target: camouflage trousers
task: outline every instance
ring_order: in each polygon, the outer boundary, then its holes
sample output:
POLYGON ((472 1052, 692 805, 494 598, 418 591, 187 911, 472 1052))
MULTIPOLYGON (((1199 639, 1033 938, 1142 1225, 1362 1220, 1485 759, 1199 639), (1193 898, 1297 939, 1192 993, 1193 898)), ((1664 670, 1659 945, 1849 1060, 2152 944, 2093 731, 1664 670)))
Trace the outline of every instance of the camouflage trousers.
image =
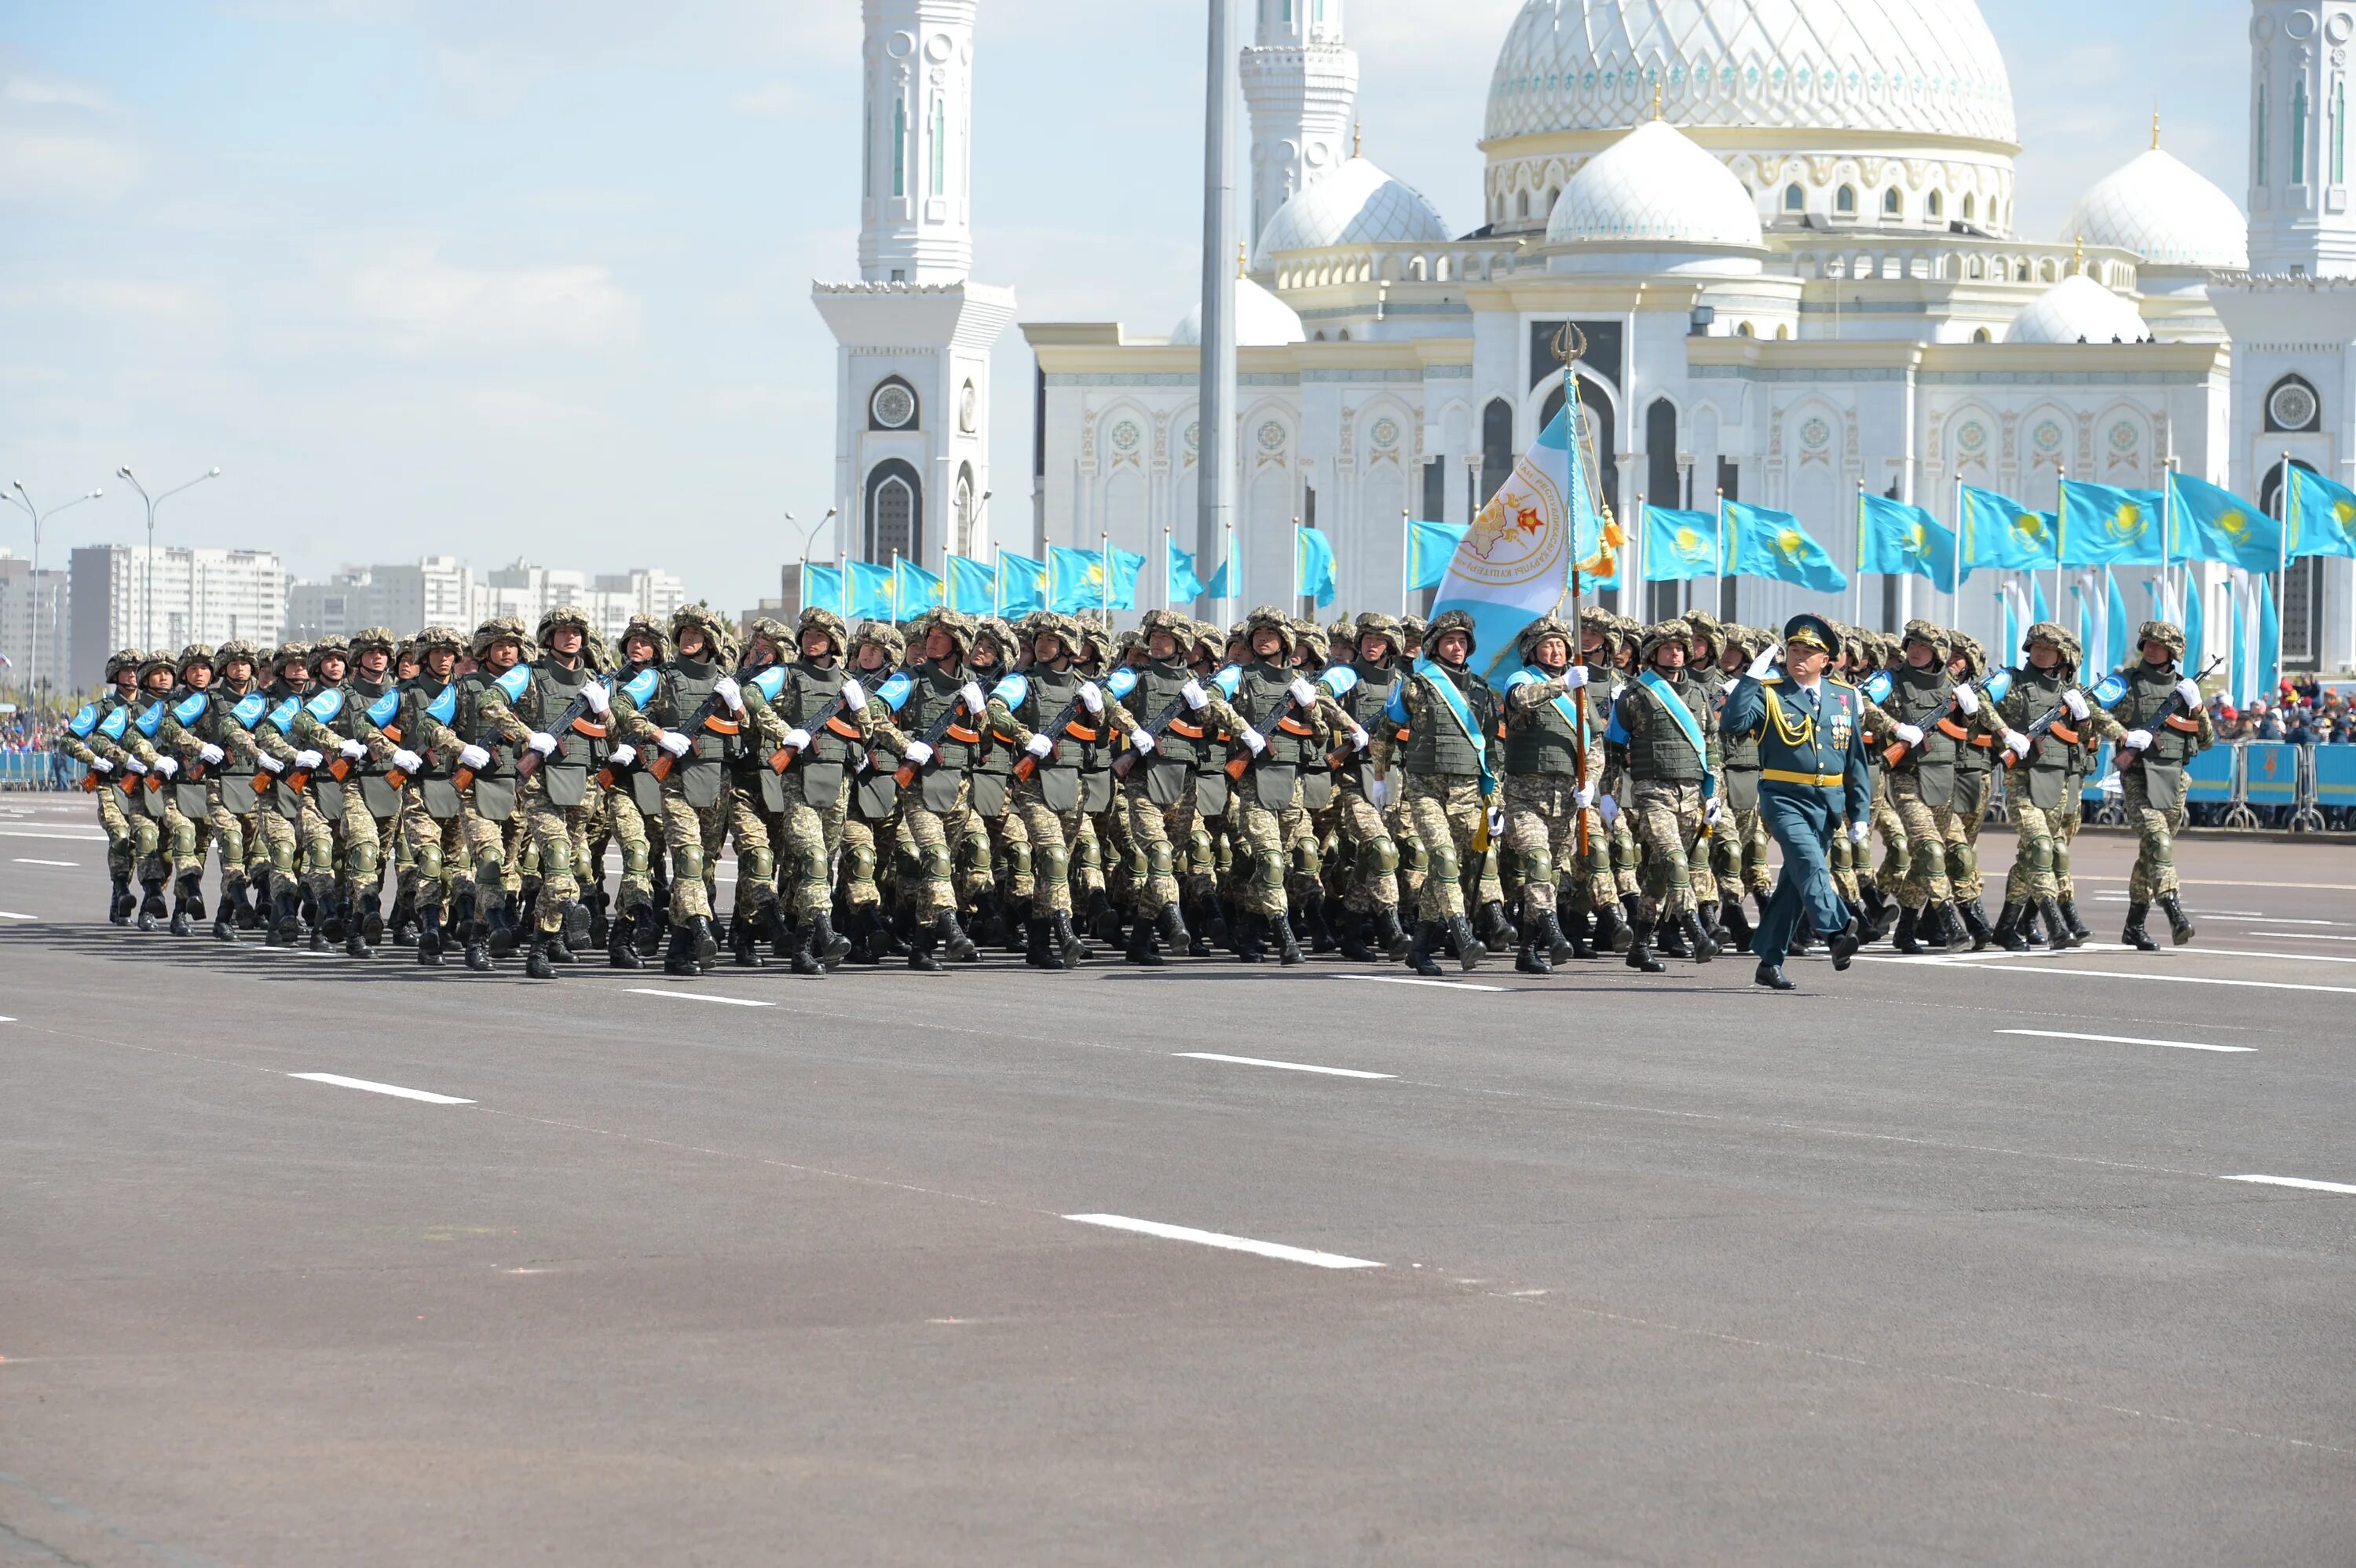
POLYGON ((1097 816, 1087 813, 1078 813, 1076 827, 1070 837, 1069 873, 1074 907, 1089 895, 1106 888, 1103 847, 1097 816))
POLYGON ((1949 877, 1946 846, 1951 833, 1961 834, 1952 808, 1932 806, 1922 798, 1919 775, 1910 771, 1890 776, 1890 804, 1909 845, 1909 871, 1897 887, 1898 901, 1902 908, 1917 910, 1951 900, 1955 893, 1949 877))
MULTIPOLYGON (((420 792, 412 786, 405 794, 402 832, 412 859, 410 873, 412 905, 422 912, 441 913, 444 909, 455 882, 466 874, 467 846, 461 817, 436 819, 425 809, 420 792)), ((257 815, 263 821, 276 816, 266 810, 257 815)), ((286 844, 291 865, 292 847, 291 832, 286 844)))
POLYGON ((551 803, 544 793, 534 788, 519 804, 517 815, 522 820, 525 841, 537 859, 540 885, 533 913, 537 929, 544 934, 562 931, 566 905, 578 901, 581 891, 576 871, 580 846, 575 842, 586 815, 585 805, 561 807, 551 803))
POLYGON ((1507 883, 1517 883, 1523 911, 1534 921, 1556 908, 1558 874, 1579 864, 1581 811, 1577 796, 1577 781, 1572 774, 1510 774, 1504 783, 1504 853, 1510 862, 1505 868, 1507 883))
POLYGON ((1633 819, 1633 829, 1646 858, 1640 892, 1640 912, 1646 923, 1656 923, 1665 916, 1675 918, 1696 909, 1697 895, 1686 846, 1697 838, 1702 824, 1704 799, 1700 784, 1637 780, 1624 816, 1633 819))
POLYGON ((994 816, 977 816, 991 845, 992 864, 998 875, 1002 875, 1008 898, 1016 901, 1030 901, 1036 893, 1030 834, 1019 812, 1010 804, 1007 809, 994 816))
POLYGON ((962 892, 969 898, 987 886, 990 854, 987 836, 967 803, 967 784, 960 779, 954 805, 945 811, 936 811, 923 804, 919 791, 913 791, 901 800, 901 849, 911 869, 905 891, 914 897, 919 920, 929 922, 945 911, 955 912, 962 892), (959 860, 966 868, 960 876, 959 860))
POLYGON ((1333 825, 1342 861, 1344 908, 1362 914, 1398 905, 1401 853, 1386 815, 1355 787, 1337 788, 1333 825))
POLYGON ((133 875, 137 853, 132 827, 123 810, 123 796, 110 778, 101 776, 96 793, 97 818, 109 844, 106 857, 110 874, 128 879, 133 875))
MULTIPOLYGON (((821 807, 790 797, 777 825, 777 897, 798 923, 806 923, 831 907, 836 851, 841 850, 846 863, 843 873, 847 885, 857 877, 859 869, 850 864, 856 853, 849 838, 848 799, 840 793, 832 803, 821 807)), ((873 838, 866 835, 863 851, 870 859, 864 873, 868 885, 873 886, 873 838)), ((740 866, 739 907, 744 908, 744 873, 740 866)))
POLYGON ((678 790, 666 790, 663 798, 662 826, 666 848, 673 866, 669 915, 671 923, 681 926, 692 919, 712 917, 712 868, 725 840, 731 812, 732 792, 724 792, 712 805, 701 807, 691 805, 678 790))
MULTIPOLYGON (((1611 828, 1611 859, 1614 880, 1620 898, 1641 897, 1644 865, 1643 851, 1630 810, 1623 807, 1618 814, 1611 828)), ((1622 788, 1633 798, 1633 787, 1623 782, 1622 788)))
MULTIPOLYGON (((783 821, 764 812, 755 790, 732 787, 723 800, 727 836, 736 850, 735 890, 731 907, 734 917, 748 917, 781 901, 777 872, 783 821)), ((706 887, 716 886, 716 848, 706 859, 706 887)))
POLYGON ((455 865, 446 867, 455 887, 461 885, 471 886, 475 898, 476 919, 482 920, 501 905, 513 857, 509 853, 509 834, 519 813, 502 823, 484 816, 476 809, 469 795, 464 797, 458 820, 461 855, 455 865))
POLYGON ((1743 892, 1770 893, 1773 884, 1768 869, 1771 838, 1757 805, 1737 808, 1729 805, 1710 839, 1710 868, 1720 899, 1740 899, 1743 892))
POLYGON ((1474 847, 1485 822, 1486 805, 1476 776, 1444 773, 1407 774, 1402 795, 1409 818, 1430 858, 1419 895, 1419 917, 1440 923, 1465 914, 1463 878, 1468 870, 1478 876, 1483 853, 1474 847))
POLYGON ((1984 891, 1984 877, 1977 859, 1976 843, 1987 816, 1987 804, 1993 790, 1991 771, 1958 770, 1954 816, 1954 835, 1948 839, 1946 853, 1949 878, 1959 899, 1977 901, 1984 891))
POLYGON ((1912 873, 1912 848, 1905 825, 1890 799, 1890 775, 1883 773, 1878 777, 1871 801, 1870 821, 1874 836, 1879 838, 1883 847, 1883 856, 1874 876, 1875 885, 1885 896, 1895 897, 1912 873))
MULTIPOLYGON (((1124 798, 1135 865, 1130 880, 1133 908, 1139 920, 1151 919, 1163 907, 1182 898, 1180 854, 1187 856, 1186 872, 1190 891, 1197 889, 1194 862, 1196 837, 1201 831, 1193 787, 1181 788, 1178 800, 1165 805, 1151 801, 1141 773, 1124 785, 1124 798)), ((1204 837, 1204 854, 1208 854, 1208 836, 1204 837)))
POLYGON ((347 891, 355 895, 374 892, 380 887, 384 865, 392 858, 397 834, 397 817, 377 818, 370 812, 357 777, 343 783, 343 816, 341 820, 339 869, 347 891))
POLYGON ((2142 765, 2121 769, 2122 805, 2127 822, 2138 837, 2137 855, 2129 878, 2127 892, 2131 904, 2147 904, 2159 897, 2177 892, 2179 885, 2172 854, 2172 838, 2186 827, 2187 813, 2180 805, 2171 810, 2161 810, 2151 800, 2142 765))
POLYGON ((1240 891, 1246 912, 1277 918, 1287 913, 1288 843, 1305 827, 1306 812, 1301 808, 1301 791, 1296 779, 1290 806, 1272 807, 1259 802, 1248 775, 1238 786, 1239 839, 1249 862, 1249 880, 1240 891))
MULTIPOLYGON (((1044 802, 1035 778, 1016 783, 1008 816, 1019 818, 1028 847, 1033 887, 1030 893, 1034 914, 1068 913, 1072 911, 1072 854, 1084 826, 1084 815, 1076 809, 1060 814, 1044 802)), ((1013 896, 1023 896, 1018 886, 1013 896)))
POLYGON ((232 814, 224 805, 218 785, 209 790, 209 823, 220 869, 220 887, 224 897, 236 896, 250 883, 259 886, 267 885, 269 867, 267 856, 254 814, 232 814))
POLYGON ((167 858, 170 879, 201 874, 212 844, 212 827, 209 817, 193 818, 181 812, 166 788, 163 824, 158 837, 160 860, 167 858))
POLYGON ((2062 900, 2074 901, 2074 883, 2071 869, 2071 850, 2083 821, 2083 776, 2074 773, 2068 776, 2064 806, 2061 815, 2055 848, 2055 878, 2062 900))
POLYGON ((881 878, 885 875, 898 838, 898 813, 882 820, 847 816, 841 827, 841 879, 845 905, 854 909, 877 905, 882 901, 881 878))
POLYGON ((621 857, 618 903, 623 910, 648 910, 652 904, 652 852, 647 820, 626 785, 618 785, 606 794, 609 831, 621 857))
POLYGON ((1845 820, 1834 834, 1826 850, 1827 866, 1837 891, 1845 903, 1856 904, 1862 901, 1858 874, 1858 863, 1865 854, 1850 843, 1845 820))
POLYGON ((2041 809, 2029 803, 2024 791, 2016 809, 2017 851, 2006 882, 2003 901, 2008 904, 2059 898, 2062 894, 2056 870, 2056 852, 2062 835, 2063 808, 2041 809))

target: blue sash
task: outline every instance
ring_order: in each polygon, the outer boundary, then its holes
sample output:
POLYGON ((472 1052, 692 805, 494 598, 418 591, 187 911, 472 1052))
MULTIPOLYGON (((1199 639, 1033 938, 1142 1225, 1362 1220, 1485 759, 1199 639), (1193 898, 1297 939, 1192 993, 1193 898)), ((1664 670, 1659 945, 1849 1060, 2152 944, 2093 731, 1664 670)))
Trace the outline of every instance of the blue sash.
POLYGON ((425 709, 425 716, 445 725, 455 720, 457 686, 454 683, 444 687, 442 692, 429 703, 425 709))
MULTIPOLYGON (((1549 699, 1552 705, 1571 726, 1583 746, 1590 739, 1584 709, 1567 693, 1549 699)), ((1505 687, 1509 692, 1520 685, 1541 682, 1553 678, 1536 667, 1526 665, 1506 677, 1505 687)))
POLYGON ((1028 694, 1028 678, 1020 673, 1007 675, 995 684, 987 694, 988 699, 999 700, 1011 711, 1020 707, 1028 694))
POLYGON ((291 733, 291 725, 295 715, 301 709, 302 699, 289 696, 267 714, 267 721, 285 734, 291 733))
POLYGON ((511 703, 519 699, 530 684, 531 677, 530 666, 519 663, 490 684, 511 703))
POLYGON ((1670 684, 1655 670, 1646 668, 1639 677, 1639 683, 1653 695, 1693 748, 1704 765, 1703 794, 1706 799, 1715 794, 1716 778, 1708 769, 1706 741, 1698 722, 1670 684))
POLYGON ((913 690, 913 680, 907 672, 900 671, 893 674, 871 694, 896 714, 903 709, 913 690))
POLYGON ((163 699, 158 699, 139 714, 134 722, 141 734, 151 739, 156 734, 166 705, 163 699))
POLYGON ((315 719, 324 724, 331 722, 343 709, 344 691, 338 687, 321 691, 310 699, 305 707, 315 719))
POLYGON ((1887 701, 1893 688, 1893 678, 1887 671, 1874 673, 1864 684, 1862 689, 1866 697, 1878 706, 1887 701))
MULTIPOLYGON (((1480 792, 1483 799, 1496 792, 1496 782, 1486 758, 1486 741, 1462 692, 1440 667, 1427 657, 1419 655, 1414 669, 1438 695, 1443 707, 1469 740, 1474 751, 1480 776, 1480 792)), ((1395 692, 1391 702, 1399 706, 1401 721, 1405 720, 1403 682, 1399 691, 1395 692)))
POLYGON ((400 689, 396 687, 388 690, 369 706, 365 713, 370 723, 380 728, 391 721, 398 711, 401 699, 400 689))
MULTIPOLYGON (((744 683, 768 701, 775 702, 781 693, 786 668, 783 665, 773 665, 767 667, 744 683)), ((640 678, 651 680, 652 671, 640 678)))
POLYGON ((1124 667, 1114 671, 1102 684, 1107 694, 1117 699, 1123 698, 1136 687, 1139 677, 1138 672, 1132 668, 1124 667))
POLYGON ((173 715, 177 722, 184 726, 192 725, 209 707, 209 698, 205 691, 192 693, 173 708, 173 715))
POLYGON ((117 707, 98 727, 98 733, 108 740, 121 740, 129 720, 129 710, 127 707, 117 707))
POLYGON ((1219 691, 1224 698, 1232 700, 1239 688, 1241 666, 1231 664, 1218 670, 1212 678, 1210 684, 1219 691))

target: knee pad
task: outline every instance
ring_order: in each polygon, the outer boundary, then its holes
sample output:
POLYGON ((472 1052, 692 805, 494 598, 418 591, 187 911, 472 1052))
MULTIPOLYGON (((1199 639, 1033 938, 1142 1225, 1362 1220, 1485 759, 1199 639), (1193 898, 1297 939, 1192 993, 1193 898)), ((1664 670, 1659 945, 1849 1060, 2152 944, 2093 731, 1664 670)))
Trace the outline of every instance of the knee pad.
MULTIPOLYGON (((871 841, 849 847, 844 855, 845 880, 854 884, 873 881, 877 869, 877 856, 871 841)), ((814 848, 804 851, 804 873, 815 880, 822 879, 823 868, 820 862, 822 851, 814 848)))
POLYGON ((480 855, 476 861, 473 876, 478 886, 488 887, 499 885, 504 881, 505 869, 502 857, 494 850, 480 855))
POLYGON ((2169 831, 2163 830, 2152 834, 2147 841, 2152 860, 2155 865, 2167 865, 2172 863, 2172 838, 2169 831))
POLYGON ((2021 841, 2022 853, 2029 870, 2035 873, 2042 873, 2051 870, 2054 861, 2053 844, 2049 838, 2035 838, 2024 837, 2021 841))
POLYGON ((1427 876, 1448 881, 1460 880, 1460 867, 1452 847, 1428 850, 1426 871, 1427 876))
POLYGON ((1524 885, 1549 886, 1555 881, 1556 872, 1550 851, 1541 845, 1521 857, 1521 875, 1524 885))
POLYGON ((364 837, 355 841, 350 859, 350 874, 356 878, 373 879, 381 868, 377 846, 372 839, 364 837))
POLYGON ((646 841, 640 839, 634 842, 625 842, 622 855, 622 872, 626 877, 643 877, 648 873, 650 863, 649 850, 646 841))
POLYGON ((1025 879, 1032 877, 1033 869, 1032 848, 1027 843, 1015 842, 1006 845, 1006 858, 1010 878, 1025 879))
POLYGON ((748 848, 740 855, 740 879, 763 883, 772 880, 775 875, 775 863, 773 854, 766 848, 748 848))
POLYGON ((1151 875, 1167 876, 1174 873, 1175 859, 1173 848, 1166 840, 1151 843, 1146 848, 1147 869, 1151 875))
POLYGON ((1208 866, 1215 858, 1215 848, 1209 833, 1198 826, 1190 831, 1187 841, 1190 860, 1198 865, 1208 866))
POLYGON ((1948 844, 1945 848, 1945 859, 1951 880, 1968 880, 1976 869, 1976 857, 1971 846, 1967 844, 1948 844))
POLYGON ((680 881, 697 881, 703 878, 705 865, 703 850, 699 844, 690 843, 680 847, 673 857, 675 875, 680 881))
POLYGON ((428 845, 419 852, 413 867, 420 877, 432 880, 440 880, 443 876, 443 862, 439 848, 428 845))
POLYGON ((1092 836, 1084 836, 1078 841, 1076 859, 1077 867, 1084 872, 1100 870, 1100 857, 1098 840, 1092 836))
POLYGON ((1420 839, 1409 839, 1399 851, 1407 869, 1412 875, 1428 874, 1432 863, 1430 849, 1420 839))
POLYGON ((1034 846, 1031 857, 1038 880, 1051 886, 1066 880, 1069 876, 1070 863, 1068 851, 1059 845, 1034 846))
POLYGON ((955 865, 946 844, 931 844, 923 848, 917 862, 926 880, 936 881, 949 881, 955 874, 955 865))
POLYGON ((1396 873, 1400 862, 1400 853, 1397 842, 1386 835, 1370 839, 1360 850, 1360 871, 1368 878, 1396 873))

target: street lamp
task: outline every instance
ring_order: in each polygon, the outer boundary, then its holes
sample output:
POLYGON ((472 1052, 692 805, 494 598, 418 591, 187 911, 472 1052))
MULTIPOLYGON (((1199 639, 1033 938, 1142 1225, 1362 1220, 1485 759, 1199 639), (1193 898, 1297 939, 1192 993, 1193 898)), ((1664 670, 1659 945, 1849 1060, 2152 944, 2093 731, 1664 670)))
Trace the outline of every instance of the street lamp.
POLYGON ((20 479, 13 482, 7 497, 27 511, 32 521, 32 549, 29 583, 31 593, 31 637, 27 689, 37 708, 39 701, 37 681, 40 644, 40 585, 38 581, 41 525, 46 518, 72 507, 101 496, 103 490, 96 489, 51 507, 45 513, 35 506, 20 479))
POLYGON ((186 483, 151 496, 126 464, 117 469, 118 476, 129 483, 143 497, 146 510, 147 554, 145 562, 145 627, 143 641, 152 647, 154 640, 153 613, 155 564, 153 553, 156 510, 163 501, 178 493, 220 475, 221 471, 217 465, 186 483))
MULTIPOLYGON (((837 516, 837 507, 830 507, 825 513, 806 533, 800 553, 800 561, 803 571, 801 579, 797 582, 795 598, 800 603, 807 588, 807 568, 810 559, 809 550, 817 533, 837 516)), ((798 520, 789 509, 783 516, 789 524, 798 520)), ((805 602, 802 608, 807 609, 808 605, 805 602)))

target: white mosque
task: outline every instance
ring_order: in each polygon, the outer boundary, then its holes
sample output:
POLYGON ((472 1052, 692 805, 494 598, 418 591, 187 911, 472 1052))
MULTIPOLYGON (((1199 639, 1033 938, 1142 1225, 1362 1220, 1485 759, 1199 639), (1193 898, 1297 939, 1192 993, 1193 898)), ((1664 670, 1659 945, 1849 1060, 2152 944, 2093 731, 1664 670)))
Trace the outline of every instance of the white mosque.
MULTIPOLYGON (((1406 516, 1465 522, 1561 403, 1564 326, 1587 346, 1573 368, 1605 498, 1625 518, 1644 501, 1708 509, 1716 493, 1794 512, 1850 569, 1858 488, 1897 496, 1953 521, 1959 480, 2051 510, 2059 476, 2157 488, 2169 464, 2275 506, 2284 455, 2348 484, 2356 457, 2356 221, 2346 180, 2347 44, 2356 7, 2315 0, 2253 0, 2248 212, 2157 144, 2087 190, 2050 239, 2015 232, 2015 113, 2002 55, 1973 0, 1526 0, 1505 37, 1489 85, 1478 221, 1468 229, 1364 154, 1344 0, 1240 0, 1257 17, 1240 64, 1251 145, 1250 249, 1238 261, 1237 540, 1244 602, 1283 597, 1296 517, 1333 538, 1345 606, 1398 606, 1406 516)), ((987 341, 1012 314, 1012 295, 968 283, 962 124, 974 0, 869 0, 868 181, 860 284, 819 285, 819 301, 842 341, 838 491, 872 555, 980 549, 970 497, 986 492, 987 341)), ((996 529, 1006 546, 1112 543, 1159 562, 1164 528, 1194 542, 1198 308, 1154 336, 1116 323, 1023 323, 1039 369, 1030 530, 996 529)), ((2286 668, 2356 666, 2350 561, 2298 561, 2280 586, 2286 668)), ((1992 573, 1951 603, 1918 580, 1864 578, 1862 619, 1889 626, 1912 612, 1993 626, 1992 573)), ((1630 613, 1665 613, 1695 591, 1730 617, 1772 623, 1814 597, 1777 583, 1657 584, 1630 613)))

